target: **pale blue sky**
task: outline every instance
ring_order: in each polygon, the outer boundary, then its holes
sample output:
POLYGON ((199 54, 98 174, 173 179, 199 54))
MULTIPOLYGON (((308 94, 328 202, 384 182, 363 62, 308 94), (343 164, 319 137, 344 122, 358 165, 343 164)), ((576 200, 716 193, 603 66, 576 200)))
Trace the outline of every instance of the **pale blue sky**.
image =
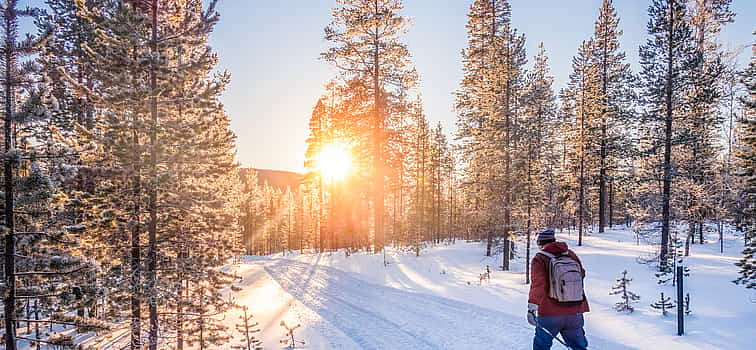
MULTIPOLYGON (((330 19, 330 10, 335 0, 220 0, 219 9, 222 19, 211 41, 221 57, 220 67, 232 72, 232 82, 223 99, 232 120, 232 126, 238 137, 239 160, 246 166, 301 171, 311 109, 322 92, 323 86, 336 73, 327 65, 317 59, 324 46, 323 29, 330 19)), ((422 79, 421 86, 426 112, 431 121, 441 121, 448 130, 454 132, 453 93, 461 77, 460 52, 466 43, 466 13, 472 0, 405 0, 405 14, 415 19, 407 41, 422 79)), ((563 86, 570 70, 570 62, 579 44, 590 36, 601 0, 511 0, 514 25, 527 35, 530 62, 539 42, 543 41, 549 52, 557 89, 563 86)), ((625 33, 622 42, 636 71, 638 46, 645 40, 646 11, 650 0, 615 0, 625 33)), ((738 14, 735 22, 724 33, 726 42, 747 46, 752 40, 751 33, 756 27, 756 0, 734 0, 733 7, 738 14)), ((747 63, 747 54, 740 59, 747 63)))
MULTIPOLYGON (((326 45, 323 39, 323 29, 329 22, 334 0, 218 0, 221 20, 210 41, 220 56, 220 68, 232 73, 232 82, 223 98, 237 136, 238 157, 244 166, 291 170, 302 170, 310 112, 323 90, 323 85, 335 75, 334 71, 317 57, 326 45)), ((422 79, 420 88, 423 95, 426 113, 432 122, 441 121, 449 132, 454 132, 455 119, 452 93, 457 87, 462 75, 460 51, 466 46, 466 15, 472 0, 405 0, 405 14, 414 19, 414 25, 406 40, 422 79)), ((511 0, 514 25, 527 36, 528 57, 530 62, 539 42, 543 41, 549 53, 557 90, 563 86, 570 72, 570 62, 581 41, 590 37, 601 0, 511 0)), ((615 0, 625 34, 621 41, 636 72, 638 47, 645 39, 646 13, 650 0, 615 0)), ((751 34, 756 28, 756 0, 733 0, 733 7, 737 14, 735 23, 728 26, 724 34, 725 41, 731 45, 750 45, 753 39, 751 34)), ((43 0, 21 1, 22 6, 29 4, 41 4, 43 0)), ((740 58, 744 65, 748 61, 750 49, 740 58)))

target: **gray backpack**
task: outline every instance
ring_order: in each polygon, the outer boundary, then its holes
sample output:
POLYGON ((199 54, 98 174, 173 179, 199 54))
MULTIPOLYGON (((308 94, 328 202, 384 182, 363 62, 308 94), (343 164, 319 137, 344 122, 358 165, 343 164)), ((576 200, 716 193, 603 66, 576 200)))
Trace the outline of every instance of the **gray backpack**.
POLYGON ((566 252, 557 256, 545 251, 538 251, 549 258, 549 297, 559 304, 572 305, 581 303, 584 299, 584 289, 582 271, 579 263, 575 260, 566 252))

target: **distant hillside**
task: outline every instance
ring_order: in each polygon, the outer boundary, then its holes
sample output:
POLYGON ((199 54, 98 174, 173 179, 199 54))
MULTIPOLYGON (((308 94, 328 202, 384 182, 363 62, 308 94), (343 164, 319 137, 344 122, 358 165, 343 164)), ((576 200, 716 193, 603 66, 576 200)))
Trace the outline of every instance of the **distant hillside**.
POLYGON ((246 180, 248 174, 253 171, 257 173, 258 184, 261 185, 268 184, 268 185, 283 191, 287 188, 296 189, 302 181, 303 175, 298 173, 286 171, 265 169, 247 168, 240 168, 242 179, 246 180))

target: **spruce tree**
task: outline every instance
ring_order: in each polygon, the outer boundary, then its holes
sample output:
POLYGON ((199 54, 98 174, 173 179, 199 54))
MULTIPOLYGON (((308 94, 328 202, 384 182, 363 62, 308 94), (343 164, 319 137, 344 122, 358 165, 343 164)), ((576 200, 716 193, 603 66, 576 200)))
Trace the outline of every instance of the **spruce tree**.
MULTIPOLYGON (((680 130, 678 128, 684 117, 684 107, 690 91, 693 73, 702 62, 696 52, 694 37, 688 22, 687 1, 677 0, 654 0, 650 6, 648 12, 650 17, 647 28, 650 37, 640 50, 642 73, 643 98, 646 106, 643 116, 642 144, 644 155, 649 159, 644 170, 647 181, 662 181, 661 201, 661 220, 660 267, 663 269, 667 257, 673 211, 672 205, 673 185, 677 173, 676 154, 680 152, 679 143, 680 130)), ((655 203, 648 203, 644 205, 655 205, 655 203)))
POLYGON ((756 207, 753 203, 756 203, 756 45, 754 45, 750 64, 743 74, 743 81, 750 94, 742 99, 746 109, 741 122, 742 126, 741 147, 737 153, 740 163, 740 170, 739 176, 743 184, 742 199, 745 204, 743 219, 740 225, 744 233, 746 246, 743 252, 743 258, 736 264, 740 269, 740 275, 735 283, 742 285, 749 289, 756 289, 756 207))
MULTIPOLYGON (((1 57, 4 113, 3 122, 4 138, 3 157, 4 183, 2 194, 4 201, 3 234, 4 238, 2 283, 0 287, 3 296, 4 344, 7 349, 18 349, 16 327, 22 322, 39 324, 41 317, 48 318, 51 324, 68 324, 84 328, 95 324, 86 325, 83 317, 70 322, 57 316, 80 308, 85 297, 84 290, 92 268, 74 247, 75 235, 83 229, 64 188, 75 175, 70 167, 75 151, 56 131, 55 123, 62 122, 59 102, 52 93, 53 82, 40 65, 41 57, 50 58, 44 47, 52 34, 52 26, 46 21, 42 11, 31 6, 20 10, 18 1, 10 0, 0 4, 0 20, 2 24, 2 53, 1 57), (31 18, 39 29, 38 35, 27 34, 23 40, 19 38, 19 26, 22 18, 31 18), (33 300, 36 306, 33 318, 28 307, 25 316, 18 307, 21 302, 29 305, 33 300)), ((34 339, 24 338, 32 341, 40 339, 37 331, 34 339)))
POLYGON ((616 311, 621 312, 628 312, 632 313, 634 310, 633 304, 640 300, 639 296, 633 292, 628 290, 628 286, 633 279, 627 277, 627 272, 626 270, 622 272, 622 276, 616 280, 617 283, 612 288, 612 292, 610 292, 610 295, 621 295, 621 301, 615 304, 613 307, 616 311))
POLYGON ((242 336, 242 340, 240 344, 231 347, 235 349, 252 350, 262 350, 262 342, 258 337, 257 333, 260 333, 259 323, 255 321, 253 315, 248 312, 248 307, 246 306, 241 307, 243 312, 240 316, 240 323, 236 324, 236 329, 242 336))
POLYGON ((662 291, 660 298, 661 299, 656 302, 652 303, 650 306, 655 309, 660 310, 664 316, 667 316, 668 310, 674 307, 676 305, 672 302, 670 297, 665 297, 663 292, 662 291))

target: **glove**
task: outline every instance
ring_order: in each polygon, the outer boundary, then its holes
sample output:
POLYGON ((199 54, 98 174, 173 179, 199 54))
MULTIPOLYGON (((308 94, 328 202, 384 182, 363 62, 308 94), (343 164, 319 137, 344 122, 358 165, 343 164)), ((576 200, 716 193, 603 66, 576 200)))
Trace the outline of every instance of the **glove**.
POLYGON ((534 326, 537 326, 537 320, 536 320, 538 309, 538 304, 528 303, 528 308, 527 317, 528 323, 534 326))

